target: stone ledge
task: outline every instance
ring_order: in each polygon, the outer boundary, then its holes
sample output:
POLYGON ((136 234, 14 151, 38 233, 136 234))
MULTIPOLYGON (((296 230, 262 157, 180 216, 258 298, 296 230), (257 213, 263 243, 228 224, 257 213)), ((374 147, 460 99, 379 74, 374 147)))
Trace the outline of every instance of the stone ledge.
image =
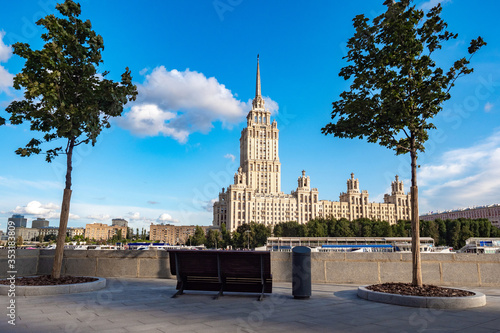
POLYGON ((366 288, 366 286, 360 286, 357 293, 358 297, 371 301, 396 305, 425 308, 444 309, 463 309, 479 307, 486 305, 486 296, 476 291, 474 296, 460 297, 431 297, 411 296, 394 294, 372 291, 366 288))
MULTIPOLYGON (((99 280, 91 282, 72 284, 61 285, 47 286, 15 286, 15 296, 41 296, 63 294, 79 293, 84 292, 88 292, 102 289, 106 287, 106 279, 98 277, 95 277, 99 280)), ((0 295, 8 295, 10 287, 9 285, 0 285, 0 295)))

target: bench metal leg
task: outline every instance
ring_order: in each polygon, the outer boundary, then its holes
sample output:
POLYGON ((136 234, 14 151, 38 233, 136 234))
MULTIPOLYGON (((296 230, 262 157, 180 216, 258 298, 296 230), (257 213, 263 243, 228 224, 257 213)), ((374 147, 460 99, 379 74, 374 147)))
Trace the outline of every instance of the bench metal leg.
POLYGON ((180 289, 170 298, 175 298, 180 295, 183 295, 184 294, 183 290, 184 292, 184 284, 185 283, 181 282, 181 286, 180 289))
POLYGON ((180 295, 181 295, 185 294, 183 292, 183 290, 180 290, 176 292, 171 298, 175 298, 180 295))
POLYGON ((215 300, 216 300, 221 296, 223 296, 223 288, 221 288, 217 295, 212 298, 215 300))
POLYGON ((262 287, 262 291, 261 294, 258 299, 258 301, 262 301, 264 298, 264 294, 265 286, 263 283, 262 287))
POLYGON ((221 296, 223 296, 223 291, 225 288, 225 283, 223 280, 221 283, 221 287, 217 295, 213 297, 215 298, 212 299, 216 300, 221 296))

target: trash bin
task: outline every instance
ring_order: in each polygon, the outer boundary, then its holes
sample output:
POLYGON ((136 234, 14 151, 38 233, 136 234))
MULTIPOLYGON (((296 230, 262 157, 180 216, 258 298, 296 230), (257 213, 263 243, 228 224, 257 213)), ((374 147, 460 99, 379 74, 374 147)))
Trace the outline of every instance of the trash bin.
POLYGON ((292 293, 295 299, 308 299, 311 295, 311 249, 307 247, 303 246, 297 246, 292 249, 292 293))

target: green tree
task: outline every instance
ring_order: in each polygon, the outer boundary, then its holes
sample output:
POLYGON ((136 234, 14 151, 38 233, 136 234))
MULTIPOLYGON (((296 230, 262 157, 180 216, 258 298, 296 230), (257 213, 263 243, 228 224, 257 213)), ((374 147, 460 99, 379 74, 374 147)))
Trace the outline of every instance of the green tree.
POLYGON ((264 245, 267 243, 267 239, 271 234, 271 227, 263 224, 251 222, 250 225, 254 235, 254 240, 252 248, 259 247, 264 245))
POLYGON ((350 223, 347 219, 343 218, 342 218, 337 221, 336 222, 333 227, 330 228, 329 236, 336 237, 354 237, 354 233, 350 227, 350 223))
MULTIPOLYGON (((191 240, 190 244, 193 246, 202 245, 206 244, 207 241, 204 229, 199 226, 196 226, 195 230, 194 235, 190 237, 192 239, 191 240)), ((189 244, 189 240, 188 238, 188 242, 189 244)))
POLYGON ((428 131, 436 127, 430 120, 441 111, 443 102, 450 98, 450 90, 458 77, 468 74, 473 71, 468 65, 471 57, 479 48, 486 44, 481 37, 471 41, 468 51, 471 56, 457 60, 447 72, 437 66, 431 56, 448 40, 457 38, 457 34, 447 31, 447 25, 440 16, 442 8, 439 4, 429 10, 427 14, 411 5, 411 0, 386 0, 383 4, 387 6, 386 12, 378 16, 371 22, 363 15, 359 15, 354 18, 355 35, 347 42, 348 52, 346 59, 352 63, 341 69, 339 75, 346 80, 354 78, 349 90, 341 93, 340 100, 333 102, 332 122, 326 125, 321 131, 325 134, 331 134, 340 138, 366 138, 370 142, 379 144, 393 150, 398 154, 410 153, 411 159, 412 263, 413 262, 412 284, 422 286, 422 281, 419 245, 419 221, 417 175, 417 154, 424 151, 424 144, 428 138, 428 131))
POLYGON ((44 236, 44 241, 47 242, 51 242, 56 241, 57 237, 53 234, 48 234, 44 236))
POLYGON ((458 247, 455 249, 459 249, 461 248, 466 244, 466 240, 470 238, 475 236, 472 230, 471 229, 471 222, 470 220, 468 221, 462 221, 461 223, 460 238, 459 236, 458 247))
POLYGON ((233 232, 233 243, 235 247, 242 248, 248 248, 253 249, 253 248, 265 245, 267 241, 267 239, 271 234, 271 228, 259 223, 251 222, 248 224, 243 224, 237 228, 235 232, 233 232))
POLYGON ((52 277, 56 278, 60 277, 64 244, 70 208, 72 177, 72 160, 74 148, 82 144, 95 144, 98 136, 104 128, 110 128, 109 117, 120 116, 127 100, 134 100, 137 93, 136 87, 132 83, 131 73, 127 68, 121 77, 121 83, 106 79, 108 72, 98 74, 97 70, 102 62, 101 52, 104 48, 102 37, 94 32, 89 19, 85 22, 78 18, 81 12, 80 5, 70 0, 55 6, 63 18, 50 14, 35 23, 47 30, 40 36, 45 43, 41 50, 32 50, 27 43, 14 43, 12 52, 26 60, 24 67, 14 78, 14 89, 24 89, 24 100, 16 100, 9 105, 6 110, 10 115, 10 122, 17 125, 26 121, 31 123, 30 130, 44 132, 43 138, 33 138, 22 148, 16 149, 16 154, 24 157, 43 152, 40 146, 43 142, 51 142, 58 139, 64 142, 59 146, 52 147, 45 151, 47 163, 60 154, 65 154, 67 167, 60 219, 59 234, 52 272, 52 277))
POLYGON ((310 237, 324 237, 328 236, 328 226, 325 220, 321 219, 314 219, 309 221, 308 221, 306 225, 307 227, 307 236, 310 237))
POLYGON ((275 237, 293 237, 306 236, 300 234, 301 229, 300 231, 299 223, 295 221, 291 221, 287 222, 283 222, 276 224, 273 230, 273 233, 275 237))
POLYGON ((225 224, 222 224, 221 227, 221 233, 222 241, 220 246, 221 248, 225 248, 229 246, 233 245, 231 234, 227 229, 225 224))
POLYGON ((444 246, 445 245, 449 245, 447 242, 447 229, 445 221, 444 221, 440 219, 435 220, 435 221, 438 226, 439 236, 439 242, 436 244, 444 246))
POLYGON ((206 236, 206 242, 205 244, 207 248, 217 248, 221 247, 221 235, 219 231, 213 229, 209 229, 206 236))
POLYGON ((461 223, 458 221, 451 221, 448 226, 449 230, 449 240, 448 244, 453 247, 453 249, 457 250, 460 249, 461 233, 461 223))
POLYGON ((389 222, 385 221, 374 221, 372 225, 372 233, 373 237, 392 237, 392 230, 390 225, 389 222))

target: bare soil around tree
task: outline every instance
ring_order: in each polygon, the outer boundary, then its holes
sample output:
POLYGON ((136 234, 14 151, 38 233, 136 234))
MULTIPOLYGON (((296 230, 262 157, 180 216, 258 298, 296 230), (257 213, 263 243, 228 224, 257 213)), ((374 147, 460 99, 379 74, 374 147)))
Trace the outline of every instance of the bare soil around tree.
POLYGON ((384 284, 379 284, 367 286, 366 289, 373 291, 394 294, 405 295, 410 296, 433 297, 462 297, 473 296, 476 294, 469 291, 451 288, 447 288, 431 285, 425 285, 425 284, 421 287, 415 286, 410 283, 382 283, 384 284))
MULTIPOLYGON (((28 277, 24 277, 16 278, 15 285, 20 286, 37 286, 60 285, 73 284, 93 282, 98 280, 97 278, 89 277, 62 276, 58 279, 54 279, 49 275, 42 275, 44 276, 28 277)), ((0 284, 7 285, 11 284, 11 280, 0 280, 0 284)))

